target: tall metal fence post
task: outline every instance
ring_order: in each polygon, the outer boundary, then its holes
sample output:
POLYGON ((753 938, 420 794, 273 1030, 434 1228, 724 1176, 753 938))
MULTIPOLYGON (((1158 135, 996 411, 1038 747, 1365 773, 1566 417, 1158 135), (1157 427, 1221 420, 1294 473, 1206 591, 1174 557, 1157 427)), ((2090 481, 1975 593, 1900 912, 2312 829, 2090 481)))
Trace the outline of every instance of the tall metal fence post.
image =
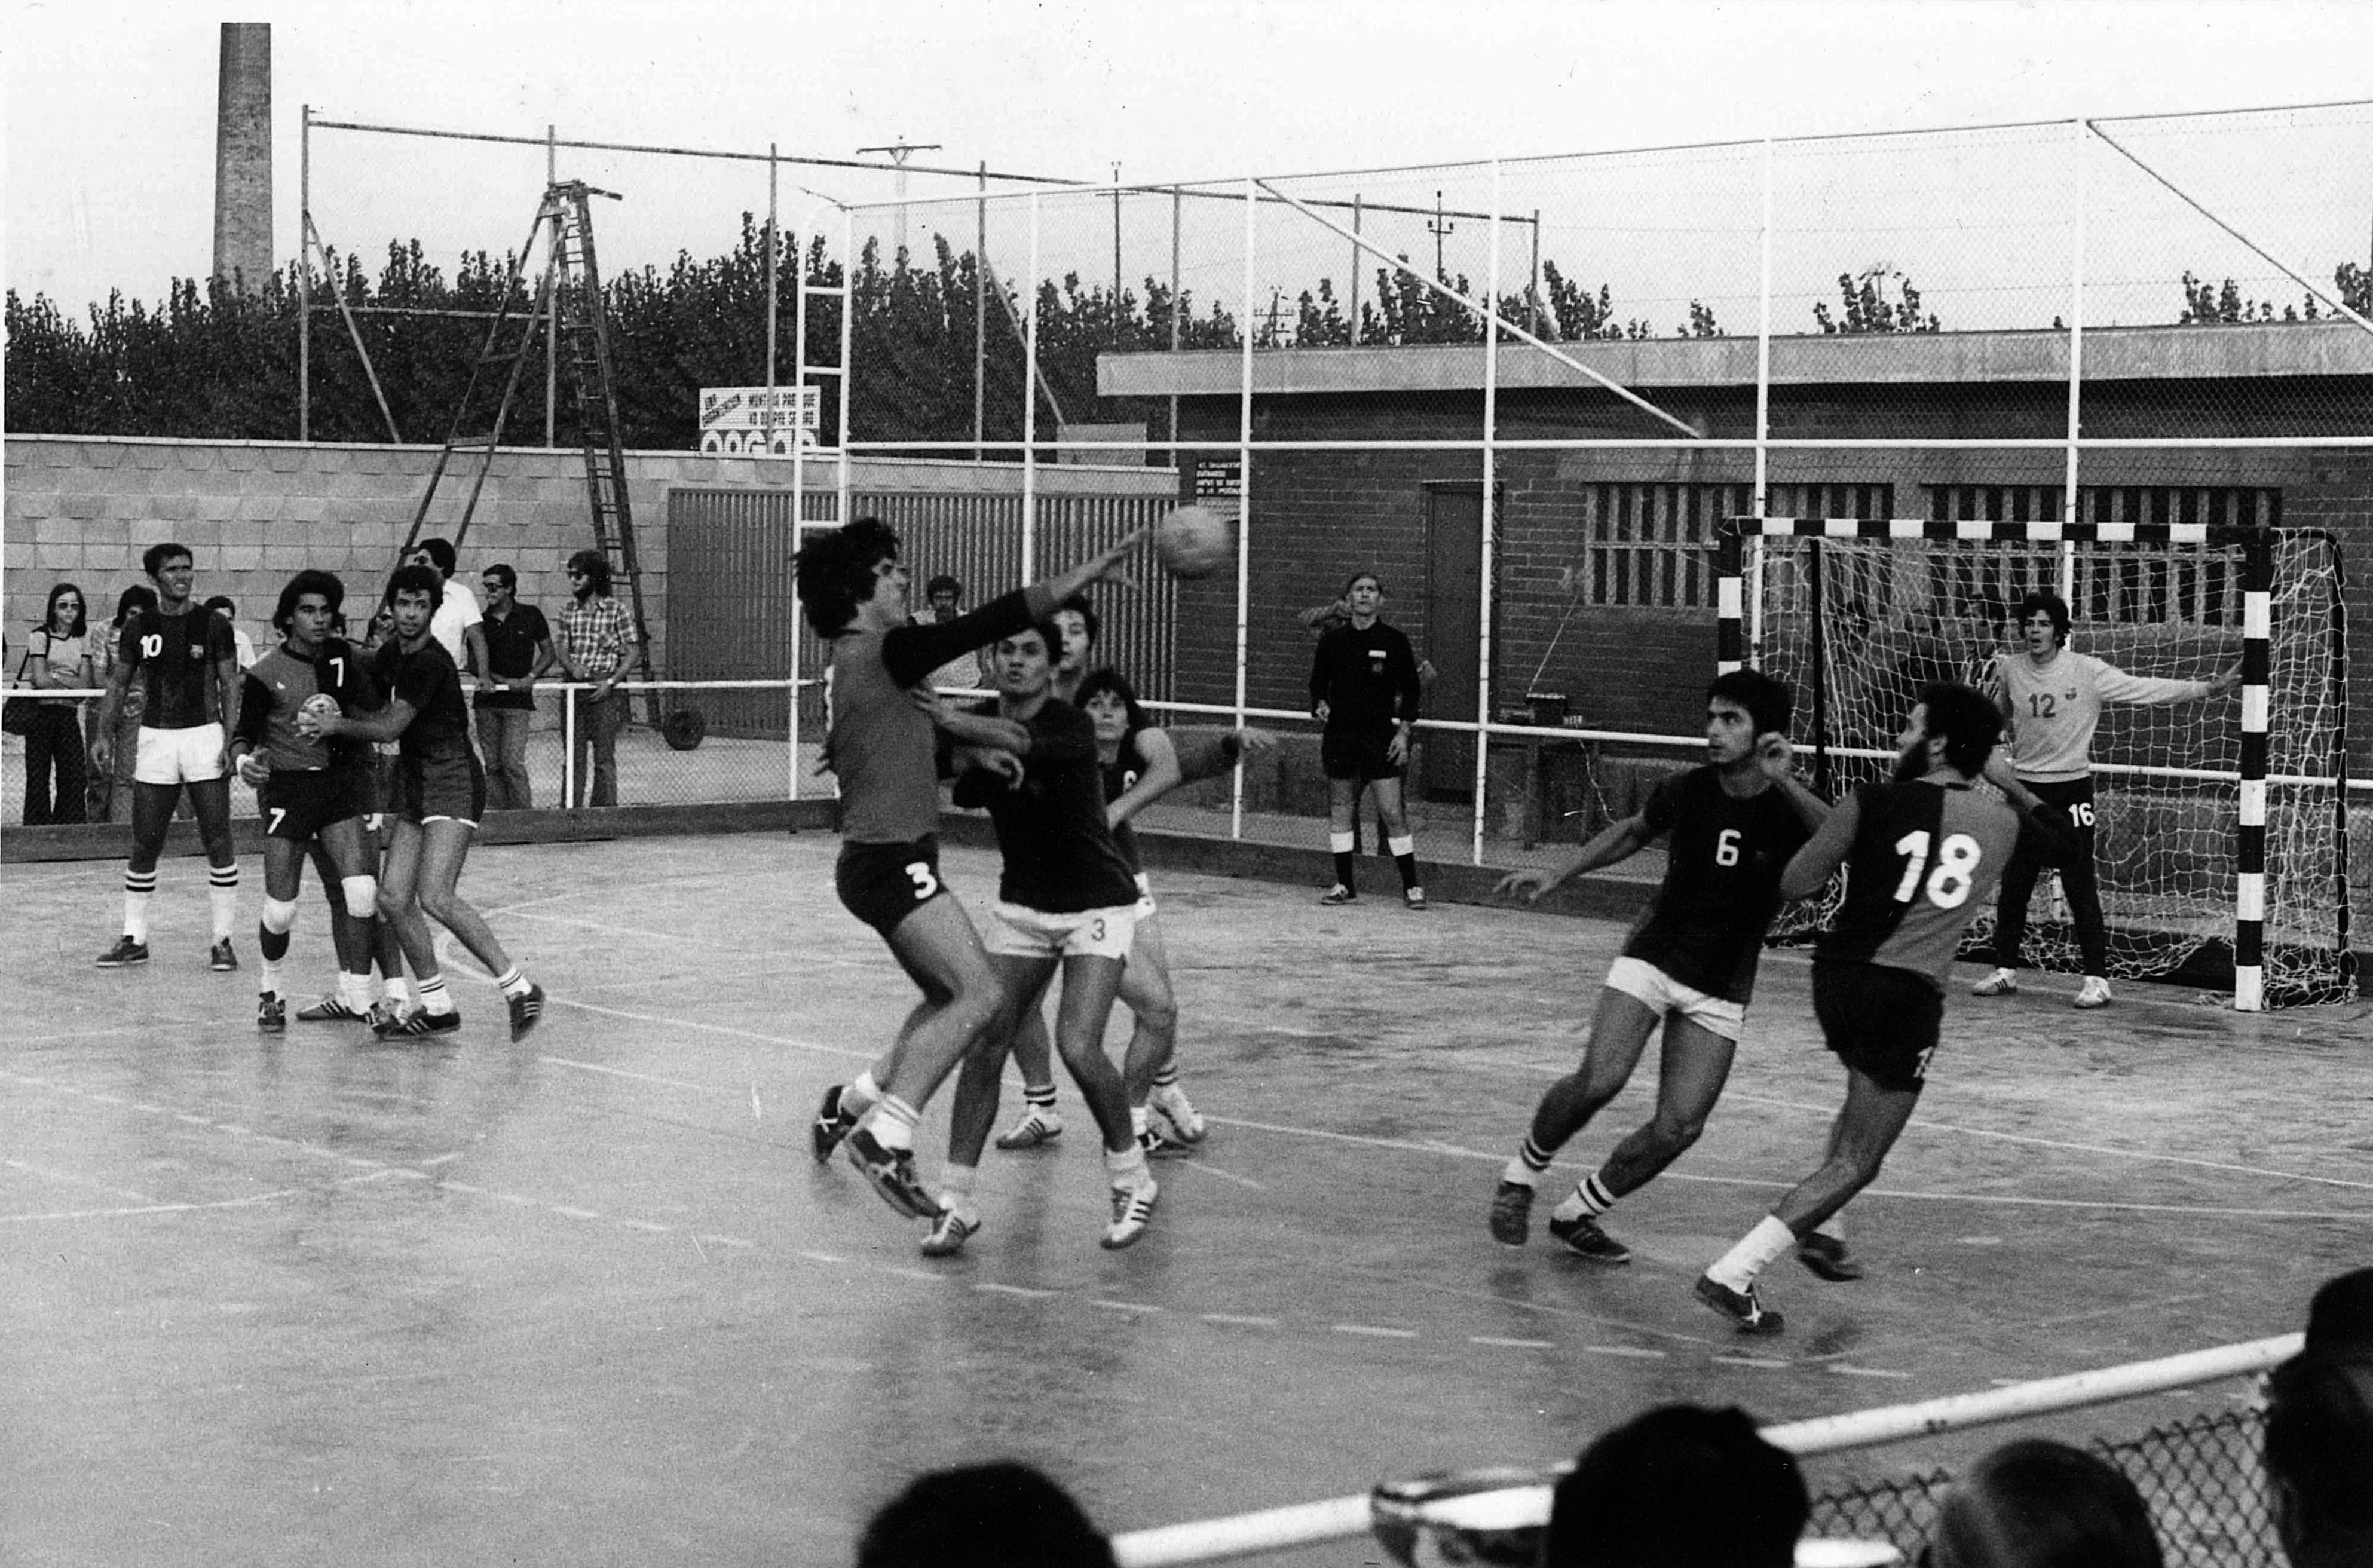
POLYGON ((300 106, 299 206, 298 294, 299 310, 298 332, 298 439, 300 443, 310 440, 310 251, 307 238, 311 232, 310 185, 310 107, 309 102, 300 106))
MULTIPOLYGON (((1253 521, 1253 371, 1256 254, 1258 200, 1257 181, 1247 177, 1244 186, 1244 208, 1239 422, 1237 453, 1237 553, 1235 595, 1235 652, 1233 693, 1234 725, 1245 724, 1248 693, 1249 638, 1249 542, 1253 521)), ((1244 772, 1240 766, 1232 776, 1231 839, 1241 840, 1244 836, 1244 772)))
POLYGON ((1039 314, 1036 287, 1041 263, 1040 197, 1035 192, 1026 200, 1029 230, 1023 318, 1025 364, 1023 387, 1024 402, 1022 513, 1020 522, 1020 579, 1025 583, 1035 579, 1036 552, 1037 442, 1036 439, 1039 365, 1039 314))
MULTIPOLYGON (((2064 524, 2080 521, 2079 497, 2081 437, 2081 395, 2085 310, 2087 200, 2087 157, 2089 130, 2082 116, 2074 123, 2075 160, 2072 243, 2072 295, 2070 304, 2065 464, 2062 520, 2064 524)), ((2063 541, 2059 550, 2058 586, 2063 599, 2075 602, 2075 555, 2074 541, 2063 541)))
POLYGON ((575 745, 578 718, 576 684, 572 683, 563 685, 563 733, 564 750, 562 774, 562 809, 573 809, 577 802, 575 771, 577 755, 575 745))
POLYGON ((1499 159, 1490 162, 1490 204, 1484 320, 1483 428, 1480 453, 1480 523, 1479 532, 1479 608, 1478 668, 1470 864, 1481 865, 1488 803, 1488 756, 1491 732, 1495 626, 1492 615, 1495 561, 1498 361, 1500 335, 1502 171, 1499 159))

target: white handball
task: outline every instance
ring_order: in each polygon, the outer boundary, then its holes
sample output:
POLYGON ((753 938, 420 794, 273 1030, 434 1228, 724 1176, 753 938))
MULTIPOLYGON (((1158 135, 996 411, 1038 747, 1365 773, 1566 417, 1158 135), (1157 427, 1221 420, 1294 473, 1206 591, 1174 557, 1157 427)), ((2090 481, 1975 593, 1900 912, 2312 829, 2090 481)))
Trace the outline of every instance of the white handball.
POLYGON ((1177 508, 1156 527, 1154 544, 1162 565, 1172 576, 1187 580, 1210 576, 1236 555, 1233 522, 1214 510, 1198 505, 1177 508))
POLYGON ((301 732, 310 736, 320 734, 320 720, 341 716, 342 709, 337 698, 326 693, 316 693, 307 698, 299 708, 297 726, 301 732))

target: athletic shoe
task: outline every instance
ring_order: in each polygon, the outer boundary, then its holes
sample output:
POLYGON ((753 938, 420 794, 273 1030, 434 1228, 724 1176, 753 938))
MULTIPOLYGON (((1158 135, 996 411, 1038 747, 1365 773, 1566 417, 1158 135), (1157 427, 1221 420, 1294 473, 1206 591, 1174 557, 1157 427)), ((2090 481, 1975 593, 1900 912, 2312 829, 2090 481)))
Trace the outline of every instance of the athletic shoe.
POLYGON ((1708 1276, 1701 1276, 1694 1288, 1697 1298, 1712 1309, 1731 1320, 1742 1334, 1771 1335, 1781 1333, 1785 1323, 1782 1312, 1763 1306, 1751 1283, 1745 1292, 1734 1291, 1708 1276))
POLYGON ((1996 967, 1990 976, 1972 986, 1970 995, 1988 997, 2016 993, 2019 989, 2015 972, 2007 967, 1996 967))
POLYGON ((372 1024, 374 1034, 382 1038, 400 1036, 415 1037, 457 1032, 462 1023, 458 1009, 434 1013, 416 1007, 409 1011, 399 1012, 392 1012, 385 1018, 375 1018, 372 1024))
POLYGON ((850 1130, 843 1143, 850 1162, 891 1208, 911 1218, 936 1220, 941 1211, 936 1199, 923 1186, 917 1176, 911 1149, 886 1149, 862 1125, 850 1130))
POLYGON ((1590 1216, 1583 1215, 1569 1221, 1551 1216, 1547 1226, 1549 1234, 1573 1254, 1595 1262, 1611 1266, 1628 1264, 1631 1258, 1631 1249, 1607 1235, 1590 1216))
POLYGON ((1170 1137, 1164 1129, 1150 1122, 1148 1128, 1138 1135, 1139 1146, 1148 1159, 1176 1159, 1187 1157, 1195 1152, 1191 1145, 1170 1137))
POLYGON ((1176 1141, 1191 1144, 1201 1142, 1208 1134, 1205 1120, 1196 1110, 1182 1089, 1175 1083, 1154 1088, 1149 1096, 1148 1116, 1176 1141))
POLYGON ((1851 1256, 1841 1239, 1815 1231, 1801 1238, 1796 1248, 1797 1259, 1808 1270, 1822 1280, 1833 1282, 1848 1282, 1864 1279, 1864 1271, 1861 1264, 1851 1256))
POLYGON ((225 972, 235 971, 239 965, 230 939, 225 938, 214 943, 210 951, 209 965, 214 972, 225 972))
POLYGON ((97 959, 97 965, 102 967, 116 967, 145 964, 149 960, 149 951, 146 943, 136 942, 128 935, 123 935, 97 959))
POLYGON ((375 1035, 383 1037, 394 1031, 402 1020, 404 1011, 403 1007, 389 998, 383 997, 372 1004, 364 1018, 375 1035))
POLYGON ((995 1146, 1003 1151, 1021 1151, 1038 1147, 1051 1142, 1061 1135, 1063 1128, 1058 1115, 1031 1106, 1011 1130, 995 1136, 995 1146))
POLYGON ((532 983, 527 991, 507 998, 509 1019, 510 1038, 514 1044, 523 1039, 539 1023, 544 1011, 546 994, 540 985, 532 983))
POLYGON ((368 1011, 357 1011, 333 993, 298 1010, 294 1016, 298 1021, 309 1023, 366 1021, 371 1016, 368 1011))
POLYGON ((920 1246, 921 1254, 930 1257, 947 1257, 957 1253, 970 1236, 979 1231, 983 1222, 977 1217, 966 1218, 956 1209, 947 1208, 940 1211, 929 1232, 920 1246))
POLYGON ((2097 1009, 2110 1005, 2113 999, 2110 984, 2104 977, 2087 976, 2072 1005, 2080 1010, 2097 1009))
POLYGON ((1100 1237, 1100 1246, 1106 1250, 1118 1250, 1130 1246, 1144 1234, 1156 1203, 1159 1188, 1151 1179, 1136 1188, 1115 1188, 1112 1191, 1113 1220, 1100 1237))
POLYGON ((857 1124, 857 1117, 843 1110, 843 1085, 836 1084, 828 1087, 812 1129, 812 1145, 814 1157, 819 1164, 827 1163, 841 1142, 857 1124))
POLYGON ((1413 887, 1404 891, 1404 902, 1407 908, 1413 911, 1423 912, 1428 907, 1426 895, 1422 888, 1413 887))
POLYGON ((1353 890, 1340 883, 1336 883, 1318 902, 1323 906, 1340 906, 1354 901, 1357 895, 1353 890))
POLYGON ((285 1032, 287 1023, 286 1003, 275 992, 260 992, 257 1017, 257 1027, 261 1032, 275 1034, 285 1032))
POLYGON ((1529 1213, 1536 1195, 1534 1188, 1522 1183, 1502 1180, 1495 1189, 1489 1213, 1489 1229, 1494 1240, 1505 1246, 1521 1247, 1527 1243, 1529 1229, 1529 1213))

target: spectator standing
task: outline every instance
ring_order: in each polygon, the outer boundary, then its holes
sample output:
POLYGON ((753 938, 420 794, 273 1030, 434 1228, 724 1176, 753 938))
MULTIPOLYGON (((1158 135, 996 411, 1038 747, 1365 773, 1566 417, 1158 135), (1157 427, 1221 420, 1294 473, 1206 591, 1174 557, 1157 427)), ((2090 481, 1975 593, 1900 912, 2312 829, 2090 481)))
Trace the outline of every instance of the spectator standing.
MULTIPOLYGON (((82 823, 85 819, 88 770, 80 719, 80 698, 53 697, 32 702, 24 756, 25 778, 23 819, 26 825, 82 823)), ((88 689, 97 683, 83 591, 74 583, 60 582, 51 590, 42 621, 30 631, 23 661, 27 686, 53 690, 88 689)))
POLYGON ((1309 684, 1311 709, 1323 727, 1320 753, 1330 792, 1330 842, 1336 883, 1320 903, 1339 906, 1356 898, 1354 825, 1362 793, 1373 793, 1402 885, 1405 907, 1417 911, 1427 907, 1405 808, 1403 780, 1422 694, 1419 662, 1406 636, 1379 617, 1385 591, 1375 572, 1353 573, 1343 591, 1350 611, 1347 621, 1322 636, 1315 654, 1309 684))
POLYGON ((577 697, 575 755, 579 799, 571 804, 600 807, 616 805, 615 739, 625 720, 626 698, 614 691, 616 684, 639 663, 643 652, 625 610, 612 597, 609 563, 600 550, 584 549, 572 555, 567 566, 575 602, 562 612, 557 647, 559 661, 571 680, 591 684, 591 689, 577 697))
POLYGON ((534 685, 557 661, 548 623, 538 607, 520 603, 516 597, 516 571, 508 563, 497 563, 484 568, 480 581, 485 599, 479 632, 486 660, 474 699, 476 728, 488 776, 488 811, 525 810, 532 808, 532 787, 526 763, 526 749, 535 712, 534 685))
POLYGON ((445 649, 460 672, 484 676, 487 668, 482 641, 473 633, 482 622, 482 609, 468 585, 452 581, 457 561, 456 548, 443 537, 422 538, 405 556, 403 565, 427 565, 438 572, 444 591, 430 629, 432 637, 445 649))
MULTIPOLYGON (((111 734, 101 732, 102 711, 95 706, 88 722, 88 751, 93 761, 88 770, 87 819, 95 823, 114 820, 120 802, 128 802, 137 750, 137 733, 145 706, 145 690, 135 684, 126 690, 111 734), (111 762, 99 760, 102 741, 108 742, 111 762)), ((137 613, 157 607, 155 590, 143 583, 123 589, 113 619, 99 635, 93 649, 95 673, 110 670, 120 656, 124 626, 137 613)))
POLYGON ((259 657, 250 635, 238 625, 235 602, 227 595, 216 595, 205 602, 205 608, 218 614, 231 626, 238 662, 242 672, 253 667, 259 657))
MULTIPOLYGON (((943 573, 931 579, 926 588, 927 608, 915 617, 918 625, 938 625, 953 621, 960 615, 964 589, 960 579, 943 573)), ((988 685, 983 671, 987 649, 943 662, 926 680, 932 688, 967 689, 988 685)))

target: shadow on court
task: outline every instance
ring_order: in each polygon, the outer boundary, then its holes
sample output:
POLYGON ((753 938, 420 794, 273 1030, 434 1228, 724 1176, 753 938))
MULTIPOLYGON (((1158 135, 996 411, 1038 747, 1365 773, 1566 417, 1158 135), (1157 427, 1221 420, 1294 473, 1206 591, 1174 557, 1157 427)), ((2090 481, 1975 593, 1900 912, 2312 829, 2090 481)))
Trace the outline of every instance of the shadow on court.
MULTIPOLYGON (((0 1025, 0 1463, 11 1562, 357 1565, 462 1562, 846 1562, 855 1531, 918 1468, 1014 1454, 1047 1469, 1116 1531, 1362 1491, 1378 1479, 1432 1469, 1569 1457, 1596 1432, 1673 1398, 1742 1404, 1765 1420, 1896 1403, 2297 1329, 2316 1281, 2363 1260, 2373 1223, 2367 1008, 2241 1017, 2129 986, 2108 1012, 2077 1014, 2055 978, 2014 1000, 1950 1000, 1931 1090, 1877 1187, 1847 1214, 1872 1277, 1829 1286, 1782 1264, 1766 1293, 1790 1317, 1779 1340, 1741 1340, 1689 1296, 1690 1282, 1813 1163, 1842 1075, 1819 1046, 1794 954, 1769 957, 1736 1073, 1706 1137, 1607 1222, 1637 1260, 1613 1271, 1558 1255, 1537 1218, 1647 1112, 1654 1063, 1567 1149, 1537 1211, 1535 1243, 1514 1252, 1483 1228, 1498 1169, 1542 1088, 1570 1064, 1620 927, 1390 897, 1321 910, 1312 888, 1157 872, 1183 1012, 1181 1062, 1197 1105, 1212 1119, 1189 1162, 1161 1163, 1158 1215, 1135 1249, 1097 1248, 1105 1191, 1092 1124, 1067 1082, 1068 1132, 1049 1150, 988 1156, 984 1229, 958 1258, 918 1255, 923 1227, 894 1216, 847 1167, 812 1162, 806 1123, 826 1084, 852 1074, 889 1037, 912 993, 875 939, 834 903, 827 835, 694 838, 482 849, 462 890, 549 991, 543 1027, 509 1044, 492 989, 460 974, 456 1039, 376 1044, 359 1026, 297 1025, 259 1036, 251 927, 238 938, 247 969, 209 973, 203 874, 170 859, 154 904, 153 962, 104 973, 90 962, 115 932, 120 869, 111 863, 1 870, 6 1025, 0 1025)), ((298 1000, 327 988, 330 945, 309 885, 288 971, 298 1000)), ((2064 1431, 2110 1431, 2223 1404, 2233 1387, 2162 1397, 2148 1410, 2079 1412, 2064 1431)), ((993 857, 950 851, 950 882, 984 915, 993 857)), ((1991 1446, 1998 1433, 1864 1456, 1878 1469, 1991 1446)), ((1363 1542, 1291 1560, 1356 1564, 1379 1555, 1363 1542)), ((936 1169, 944 1096, 927 1121, 923 1164, 936 1169)))

